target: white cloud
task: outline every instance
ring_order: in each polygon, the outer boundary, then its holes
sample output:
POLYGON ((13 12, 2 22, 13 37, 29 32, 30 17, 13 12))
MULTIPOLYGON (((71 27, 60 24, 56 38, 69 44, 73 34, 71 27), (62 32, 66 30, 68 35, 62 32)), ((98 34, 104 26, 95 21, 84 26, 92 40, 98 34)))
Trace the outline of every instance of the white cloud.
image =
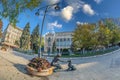
POLYGON ((68 21, 71 20, 71 19, 73 15, 73 7, 69 6, 68 6, 64 8, 63 8, 61 12, 61 16, 66 20, 68 21))
POLYGON ((62 24, 58 24, 58 22, 56 21, 52 23, 48 23, 48 25, 47 25, 49 30, 53 30, 54 32, 54 28, 58 28, 58 29, 62 28, 62 24))
POLYGON ((82 23, 78 21, 77 20, 76 24, 79 25, 82 23))
MULTIPOLYGON (((71 20, 75 13, 79 12, 82 8, 84 10, 82 11, 86 14, 92 15, 96 14, 89 4, 85 4, 85 2, 81 0, 63 0, 64 2, 64 4, 65 2, 67 6, 62 9, 60 10, 62 11, 55 12, 53 9, 50 13, 49 11, 49 15, 56 16, 61 16, 64 20, 69 21, 71 20)), ((62 1, 60 0, 47 0, 45 1, 49 4, 53 4, 62 1)), ((93 0, 99 3, 101 0, 93 0)))
POLYGON ((94 11, 89 4, 84 4, 83 7, 83 11, 85 14, 94 15, 96 13, 94 11))
POLYGON ((72 18, 75 12, 76 13, 77 13, 83 5, 85 3, 83 1, 79 0, 65 0, 65 2, 66 2, 68 6, 62 9, 61 14, 62 18, 66 20, 66 21, 70 21, 72 18))
MULTIPOLYGON (((78 12, 81 7, 82 9, 82 7, 84 3, 83 1, 79 0, 65 0, 65 4, 66 2, 68 6, 67 6, 62 9, 61 8, 61 12, 55 12, 54 10, 49 13, 49 15, 56 16, 57 16, 61 15, 63 19, 65 19, 67 21, 71 20, 74 14, 74 13, 78 12)), ((49 4, 53 4, 58 2, 61 0, 46 0, 49 4)))
POLYGON ((59 2, 61 0, 45 0, 50 4, 54 4, 59 2))
POLYGON ((83 22, 77 21, 76 23, 77 25, 81 25, 88 24, 87 22, 83 22))
POLYGON ((86 3, 81 0, 64 0, 67 2, 68 6, 63 9, 62 10, 61 15, 62 13, 62 17, 68 21, 72 19, 73 15, 79 11, 80 11, 81 8, 83 8, 83 12, 86 14, 92 15, 96 14, 89 4, 84 4, 86 3))
POLYGON ((102 1, 103 0, 93 0, 98 4, 100 4, 102 1))
POLYGON ((73 11, 74 13, 78 12, 81 7, 83 6, 84 2, 80 0, 65 0, 68 5, 73 7, 74 10, 73 11))

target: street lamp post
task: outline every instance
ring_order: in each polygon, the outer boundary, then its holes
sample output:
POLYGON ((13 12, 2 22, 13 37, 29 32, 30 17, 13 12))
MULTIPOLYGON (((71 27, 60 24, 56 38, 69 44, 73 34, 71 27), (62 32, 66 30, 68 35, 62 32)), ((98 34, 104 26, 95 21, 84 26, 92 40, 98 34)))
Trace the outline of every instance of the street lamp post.
POLYGON ((48 5, 44 7, 38 9, 38 11, 34 14, 38 16, 39 16, 39 13, 40 9, 46 8, 45 9, 44 14, 42 22, 41 30, 40 35, 40 45, 39 49, 40 49, 38 54, 38 58, 39 56, 41 59, 42 54, 41 53, 41 48, 42 36, 43 28, 46 15, 47 12, 50 7, 55 6, 55 10, 59 10, 61 8, 57 5, 60 3, 56 3, 54 4, 48 5))
POLYGON ((45 10, 42 22, 42 24, 40 36, 40 52, 38 53, 38 57, 39 57, 43 56, 41 54, 41 48, 42 36, 43 28, 44 22, 46 15, 48 7, 48 5, 45 10))

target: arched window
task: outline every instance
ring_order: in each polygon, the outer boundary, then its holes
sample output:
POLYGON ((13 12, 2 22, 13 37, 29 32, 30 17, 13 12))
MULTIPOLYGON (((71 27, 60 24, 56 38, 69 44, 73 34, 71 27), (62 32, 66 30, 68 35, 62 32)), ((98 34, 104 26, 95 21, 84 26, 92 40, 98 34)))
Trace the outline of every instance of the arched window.
POLYGON ((64 41, 66 41, 66 38, 64 38, 64 41))
POLYGON ((51 38, 49 36, 48 41, 48 46, 51 46, 51 38))

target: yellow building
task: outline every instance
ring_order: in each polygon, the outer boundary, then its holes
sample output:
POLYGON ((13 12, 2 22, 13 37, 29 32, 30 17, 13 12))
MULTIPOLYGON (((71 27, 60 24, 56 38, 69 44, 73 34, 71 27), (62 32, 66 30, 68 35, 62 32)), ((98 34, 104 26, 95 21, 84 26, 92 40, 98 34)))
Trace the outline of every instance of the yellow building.
POLYGON ((23 30, 17 27, 14 27, 10 24, 9 24, 6 29, 5 29, 3 33, 2 39, 1 42, 2 40, 2 45, 8 46, 12 48, 18 48, 19 46, 20 36, 21 38, 22 32, 23 30))

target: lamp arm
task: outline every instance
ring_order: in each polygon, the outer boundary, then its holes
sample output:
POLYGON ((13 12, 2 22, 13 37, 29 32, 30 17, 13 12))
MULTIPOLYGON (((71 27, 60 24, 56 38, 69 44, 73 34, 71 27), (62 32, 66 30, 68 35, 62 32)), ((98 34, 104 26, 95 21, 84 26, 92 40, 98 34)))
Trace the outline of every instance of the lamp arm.
POLYGON ((42 7, 37 10, 40 11, 42 9, 47 8, 45 7, 49 8, 57 4, 60 4, 60 2, 53 4, 42 7))

